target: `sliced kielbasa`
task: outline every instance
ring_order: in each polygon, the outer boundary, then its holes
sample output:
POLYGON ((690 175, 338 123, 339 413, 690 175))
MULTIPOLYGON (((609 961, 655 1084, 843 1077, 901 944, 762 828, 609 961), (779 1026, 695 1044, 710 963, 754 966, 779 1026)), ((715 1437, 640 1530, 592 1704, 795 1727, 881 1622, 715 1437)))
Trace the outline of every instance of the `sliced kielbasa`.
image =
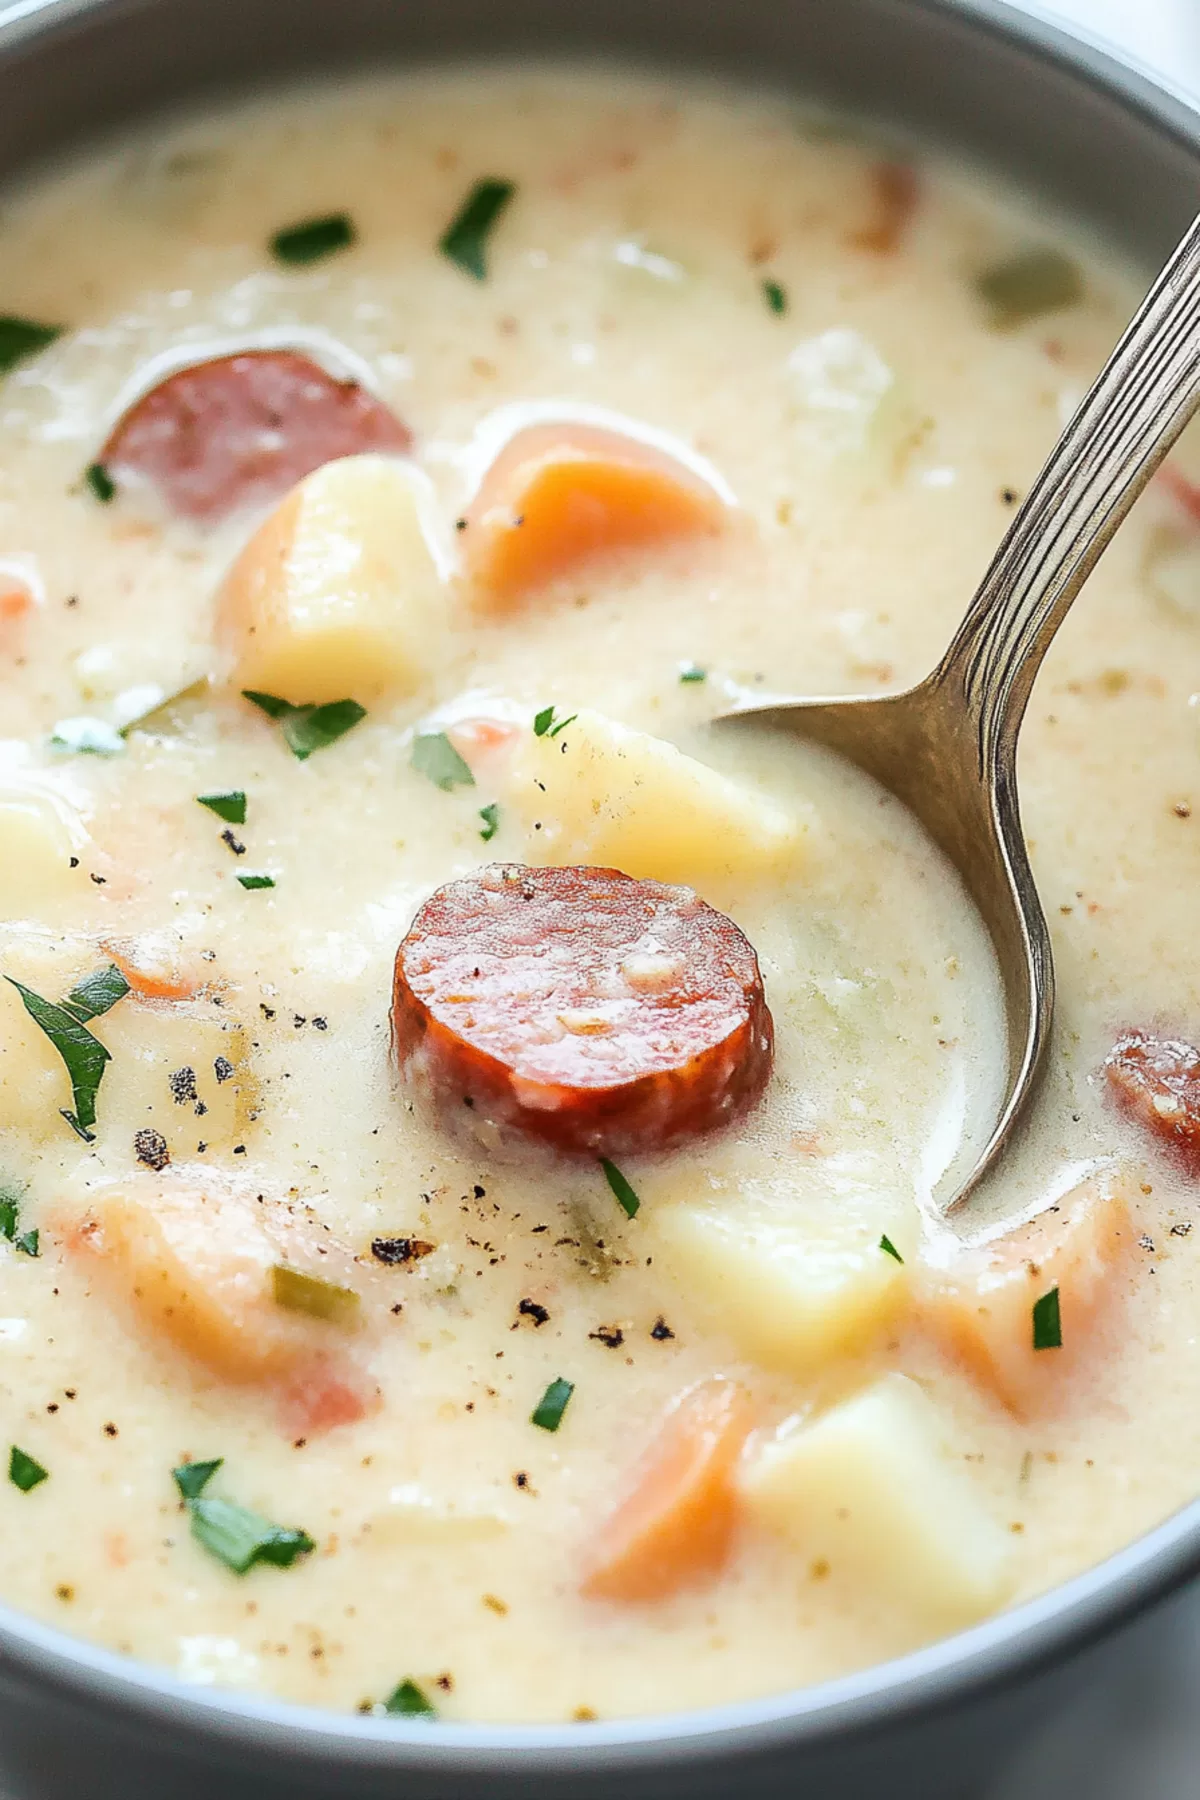
POLYGON ((1106 1059, 1103 1069, 1121 1107, 1193 1173, 1200 1174, 1200 1051, 1185 1041, 1161 1038, 1136 1028, 1121 1035, 1106 1059))
POLYGON ((323 463, 368 451, 405 453, 411 444, 411 432, 383 403, 354 380, 338 380, 312 360, 294 351, 248 351, 197 363, 168 377, 137 402, 117 424, 99 458, 116 480, 131 473, 152 482, 175 512, 199 520, 212 520, 247 507, 267 504, 323 463))
POLYGON ((760 1097, 773 1065, 773 1028, 754 948, 735 924, 687 888, 637 879, 608 868, 496 865, 442 887, 423 905, 396 955, 392 1015, 398 1063, 456 1114, 527 1132, 569 1152, 597 1155, 652 1152, 731 1121, 760 1097))

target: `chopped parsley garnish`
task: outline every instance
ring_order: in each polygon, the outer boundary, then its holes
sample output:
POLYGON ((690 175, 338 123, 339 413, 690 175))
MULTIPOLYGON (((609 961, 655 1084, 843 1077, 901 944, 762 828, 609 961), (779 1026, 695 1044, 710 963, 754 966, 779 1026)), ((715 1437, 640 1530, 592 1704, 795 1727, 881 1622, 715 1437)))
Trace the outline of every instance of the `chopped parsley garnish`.
POLYGON ((1059 1289, 1055 1286, 1035 1302, 1032 1308, 1032 1344, 1034 1351, 1038 1351, 1062 1347, 1062 1340, 1059 1289))
POLYGON ((486 251, 488 236, 516 192, 515 184, 504 179, 484 178, 475 183, 453 220, 439 240, 438 247, 443 255, 477 280, 482 281, 487 277, 486 251))
POLYGON ((298 760, 306 760, 311 754, 336 742, 366 716, 366 709, 351 698, 319 705, 295 705, 278 697, 251 690, 243 690, 243 696, 280 724, 285 741, 298 760))
POLYGON ((64 327, 48 325, 13 315, 0 315, 0 375, 4 374, 54 341, 62 334, 64 327))
POLYGON ((535 716, 533 722, 534 735, 540 737, 545 736, 554 737, 574 721, 578 715, 572 714, 561 720, 555 721, 555 707, 552 705, 540 710, 535 716))
POLYGON ((276 885, 274 877, 264 873, 238 873, 235 878, 242 887, 249 891, 268 889, 273 889, 276 885))
POLYGON ((437 1718, 437 1711, 418 1684, 409 1678, 399 1684, 385 1703, 384 1709, 387 1714, 399 1716, 437 1718))
POLYGON ((28 1492, 48 1479, 49 1472, 32 1457, 16 1445, 10 1447, 9 1472, 9 1481, 22 1492, 28 1492))
POLYGON ((277 1526, 266 1518, 230 1502, 202 1497, 210 1480, 223 1463, 223 1459, 180 1465, 171 1474, 190 1514, 192 1535, 215 1557, 240 1576, 260 1562, 286 1568, 316 1547, 311 1537, 302 1530, 277 1526))
POLYGON ((280 1527, 260 1515, 227 1501, 199 1498, 188 1502, 193 1536, 214 1556, 237 1574, 244 1574, 257 1563, 266 1563, 289 1569, 300 1556, 310 1553, 316 1547, 312 1538, 302 1530, 280 1527))
POLYGON ((62 1118, 87 1142, 95 1141, 90 1128, 96 1121, 96 1095, 111 1052, 87 1031, 84 1022, 109 1009, 129 988, 114 966, 83 979, 60 1006, 48 1001, 11 977, 4 977, 16 988, 30 1017, 46 1034, 62 1058, 72 1085, 74 1113, 60 1108, 62 1118))
POLYGON ((205 1462, 196 1462, 183 1464, 172 1470, 172 1476, 183 1499, 187 1501, 198 1499, 211 1478, 223 1464, 224 1458, 218 1458, 205 1462))
POLYGON ((613 1162, 601 1157, 600 1162, 610 1189, 628 1218, 634 1218, 640 1207, 640 1199, 631 1184, 613 1162))
POLYGON ((997 330, 1007 330, 1051 312, 1059 311, 1076 304, 1083 298, 1084 286, 1078 266, 1062 252, 1048 247, 1027 250, 982 272, 976 279, 976 288, 989 312, 991 325, 997 330))
POLYGON ((680 665, 679 680, 681 684, 693 684, 704 683, 708 676, 708 669, 693 662, 680 665))
POLYGON ((574 1384, 562 1378, 556 1378, 549 1385, 531 1416, 531 1423, 550 1432, 557 1431, 574 1390, 574 1384))
POLYGON ((281 1263, 273 1266, 271 1272, 273 1300, 278 1306, 337 1324, 348 1325, 356 1321, 361 1308, 360 1296, 353 1289, 316 1277, 281 1263))
POLYGON ((355 227, 349 214, 342 212, 305 220, 277 231, 270 240, 271 253, 280 262, 295 266, 304 266, 314 263, 351 246, 356 240, 355 227))
POLYGON ((35 1258, 40 1255, 40 1235, 38 1229, 34 1228, 18 1235, 21 1200, 21 1194, 16 1188, 0 1188, 0 1237, 12 1244, 15 1250, 35 1258))
POLYGON ((106 721, 85 716, 62 719, 56 723, 50 740, 51 748, 79 754, 112 755, 122 754, 126 747, 123 734, 106 721))
POLYGON ((241 789, 205 794, 196 797, 198 802, 227 823, 240 825, 244 824, 246 816, 246 794, 241 789))
POLYGON ((479 816, 483 823, 483 827, 479 833, 480 838, 487 843, 497 834, 499 827, 499 815, 500 811, 498 803, 490 803, 479 810, 479 816))
POLYGON ((899 1263, 903 1265, 904 1259, 888 1236, 884 1233, 879 1240, 879 1249, 899 1263))
POLYGON ((84 481, 96 500, 103 504, 110 504, 116 496, 117 487, 104 464, 95 461, 85 469, 84 481))
POLYGON ((763 296, 770 311, 777 315, 785 314, 788 310, 789 302, 786 289, 776 280, 769 278, 764 278, 761 284, 763 296))
POLYGON ((474 778, 470 768, 444 732, 419 734, 414 737, 410 759, 412 767, 444 791, 452 791, 456 786, 474 786, 474 778))
POLYGON ((110 964, 81 978, 62 1003, 62 1007, 82 1023, 86 1023, 108 1011, 130 991, 130 985, 116 964, 110 964))

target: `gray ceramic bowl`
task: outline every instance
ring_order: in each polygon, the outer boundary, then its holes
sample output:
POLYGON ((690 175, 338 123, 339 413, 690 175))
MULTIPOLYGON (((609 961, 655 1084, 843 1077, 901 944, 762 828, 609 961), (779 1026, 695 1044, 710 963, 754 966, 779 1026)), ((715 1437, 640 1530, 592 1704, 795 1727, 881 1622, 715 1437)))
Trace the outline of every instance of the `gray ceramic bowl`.
MULTIPOLYGON (((0 1779, 19 1800, 326 1800, 388 1795, 392 1800, 644 1797, 809 1794, 828 1800, 969 1800, 1045 1713, 1097 1668, 1106 1641, 1200 1569, 1200 1506, 1191 1507, 1100 1568, 1021 1609, 899 1661, 827 1685, 703 1713, 564 1727, 495 1728, 358 1719, 195 1689, 0 1609, 0 1779)), ((994 0, 554 0, 20 0, 0 6, 0 174, 120 120, 217 88, 355 61, 514 51, 601 53, 710 68, 827 97, 959 148, 1089 219, 1150 263, 1165 254, 1200 202, 1200 116, 1159 84, 994 0)))

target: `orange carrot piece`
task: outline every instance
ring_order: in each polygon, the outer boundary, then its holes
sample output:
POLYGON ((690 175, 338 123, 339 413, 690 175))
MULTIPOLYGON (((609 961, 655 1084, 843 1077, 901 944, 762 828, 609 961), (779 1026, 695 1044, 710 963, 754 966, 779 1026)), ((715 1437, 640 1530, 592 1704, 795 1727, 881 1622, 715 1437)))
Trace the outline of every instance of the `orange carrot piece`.
POLYGON ((876 164, 871 173, 875 215, 871 223, 853 234, 853 243, 858 247, 880 254, 892 254, 898 249, 918 204, 920 190, 917 172, 908 164, 886 161, 876 164))
POLYGON ((135 940, 107 940, 102 946, 136 994, 143 999, 178 1000, 193 997, 205 983, 198 973, 184 970, 167 949, 151 939, 135 940))
POLYGON ((12 623, 22 618, 34 608, 34 598, 29 589, 22 585, 12 584, 0 577, 0 623, 12 623))
POLYGON ((739 1383, 714 1377, 685 1392, 667 1414, 658 1436, 635 1476, 635 1484, 589 1545, 588 1566, 580 1589, 587 1596, 631 1603, 660 1599, 717 1572, 727 1558, 732 1543, 737 1507, 733 1470, 751 1425, 749 1398, 739 1383))
POLYGON ((979 1384, 993 1392, 1017 1417, 1030 1417, 1053 1411, 1063 1400, 1065 1387, 1102 1347, 1104 1316, 1118 1301, 1116 1276, 1135 1236, 1127 1200, 1120 1190, 1090 1179, 1027 1224, 985 1245, 957 1251, 950 1260, 926 1264, 921 1278, 923 1323, 949 1348, 979 1384), (1033 1306, 1057 1288, 1062 1347, 1034 1350, 1033 1306))
POLYGON ((492 464, 466 514, 462 537, 466 565, 477 585, 500 599, 511 599, 569 572, 572 568, 603 553, 720 531, 726 510, 722 496, 689 467, 654 446, 613 430, 577 423, 565 422, 529 427, 515 435, 492 464))

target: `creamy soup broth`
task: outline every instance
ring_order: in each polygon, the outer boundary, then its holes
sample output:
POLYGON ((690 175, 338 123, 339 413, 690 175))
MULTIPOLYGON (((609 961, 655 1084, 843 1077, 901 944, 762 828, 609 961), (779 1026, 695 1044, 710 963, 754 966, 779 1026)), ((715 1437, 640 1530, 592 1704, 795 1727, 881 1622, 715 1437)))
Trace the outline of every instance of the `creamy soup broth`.
MULTIPOLYGON (((936 1269, 957 1265, 936 1204, 987 1126, 1003 1060, 1001 1011, 987 945, 955 882, 908 819, 861 779, 778 733, 711 728, 712 716, 753 691, 884 691, 919 677, 944 646, 1017 500, 1132 308, 1138 282, 1112 252, 974 176, 767 98, 642 76, 481 69, 293 93, 147 132, 9 191, 0 212, 0 313, 66 328, 0 380, 0 572, 15 595, 0 626, 0 971, 53 1002, 119 955, 192 973, 183 998, 128 992, 87 1027, 109 1050, 88 1143, 61 1116, 74 1103, 62 1057, 9 983, 0 997, 0 1181, 15 1210, 0 1266, 0 1388, 8 1437, 48 1478, 3 1483, 4 1598, 22 1611, 185 1676, 345 1710, 383 1704, 406 1679, 446 1719, 557 1720, 699 1706, 837 1676, 1032 1595, 1090 1565, 1194 1496, 1200 1466, 1191 1177, 1113 1103, 1103 1063, 1128 1027, 1194 1032, 1200 1005, 1191 947, 1200 541, 1186 445, 1100 567, 1038 680, 1022 750, 1023 808, 1059 958, 1061 994, 1051 1079, 1028 1138, 957 1232, 1003 1235, 1088 1180, 1120 1191, 1125 1223, 1077 1342, 1032 1361, 1046 1394, 1000 1392, 937 1326, 936 1269), (790 823, 786 850, 764 859, 689 799, 697 864, 658 870, 652 842, 630 873, 687 882, 740 926, 758 953, 777 1040, 765 1097, 732 1128, 615 1161, 641 1204, 627 1219, 598 1162, 437 1115, 394 1071, 388 1013, 395 950, 431 891, 486 864, 595 861, 550 792, 542 819, 517 797, 507 749, 472 760, 460 722, 492 715, 544 750, 531 721, 548 705, 667 740, 790 823), (414 639, 412 680, 359 695, 367 716, 303 761, 242 688, 215 620, 218 590, 270 504, 196 523, 147 485, 84 478, 118 418, 164 374, 222 352, 282 344, 361 381, 409 428, 438 617, 414 639), (182 1341, 111 1262, 110 1199, 212 1191, 303 1225, 363 1296, 363 1327, 345 1338, 362 1404, 342 1423, 182 1341), (474 590, 460 520, 495 444, 525 422, 576 416, 643 433, 721 486, 722 529, 590 559, 503 606, 474 590), (613 1601, 580 1592, 590 1549, 677 1396, 717 1375, 742 1385, 753 1425, 732 1477, 737 1523, 721 1564, 657 1597, 613 1601), (878 1561, 853 1533, 839 1553, 838 1462, 764 1488, 761 1459, 887 1384, 901 1374, 933 1475, 880 1424, 878 1561), (832 1268, 834 1323, 781 1348, 749 1271, 722 1282, 689 1235, 696 1214, 773 1264, 832 1268), (314 1547, 236 1575, 195 1531, 171 1469, 222 1457, 206 1492, 308 1535, 314 1547), (894 1573, 922 1554, 944 1479, 965 1520, 966 1563, 929 1604, 894 1573), (1049 244, 1079 290, 998 326, 994 271, 1049 244), (516 187, 488 234, 483 281, 437 248, 468 190, 484 176, 516 187), (281 227, 345 211, 355 239, 304 265, 271 256, 281 227), (450 734, 476 781, 441 787, 413 762, 414 735, 450 734), (530 1421, 555 1379, 574 1384, 556 1431, 530 1421), (228 824, 196 796, 244 791, 245 821, 228 824), (387 1263, 372 1242, 418 1244, 387 1263)), ((341 1356, 337 1323, 298 1312, 295 1327, 341 1356)))

